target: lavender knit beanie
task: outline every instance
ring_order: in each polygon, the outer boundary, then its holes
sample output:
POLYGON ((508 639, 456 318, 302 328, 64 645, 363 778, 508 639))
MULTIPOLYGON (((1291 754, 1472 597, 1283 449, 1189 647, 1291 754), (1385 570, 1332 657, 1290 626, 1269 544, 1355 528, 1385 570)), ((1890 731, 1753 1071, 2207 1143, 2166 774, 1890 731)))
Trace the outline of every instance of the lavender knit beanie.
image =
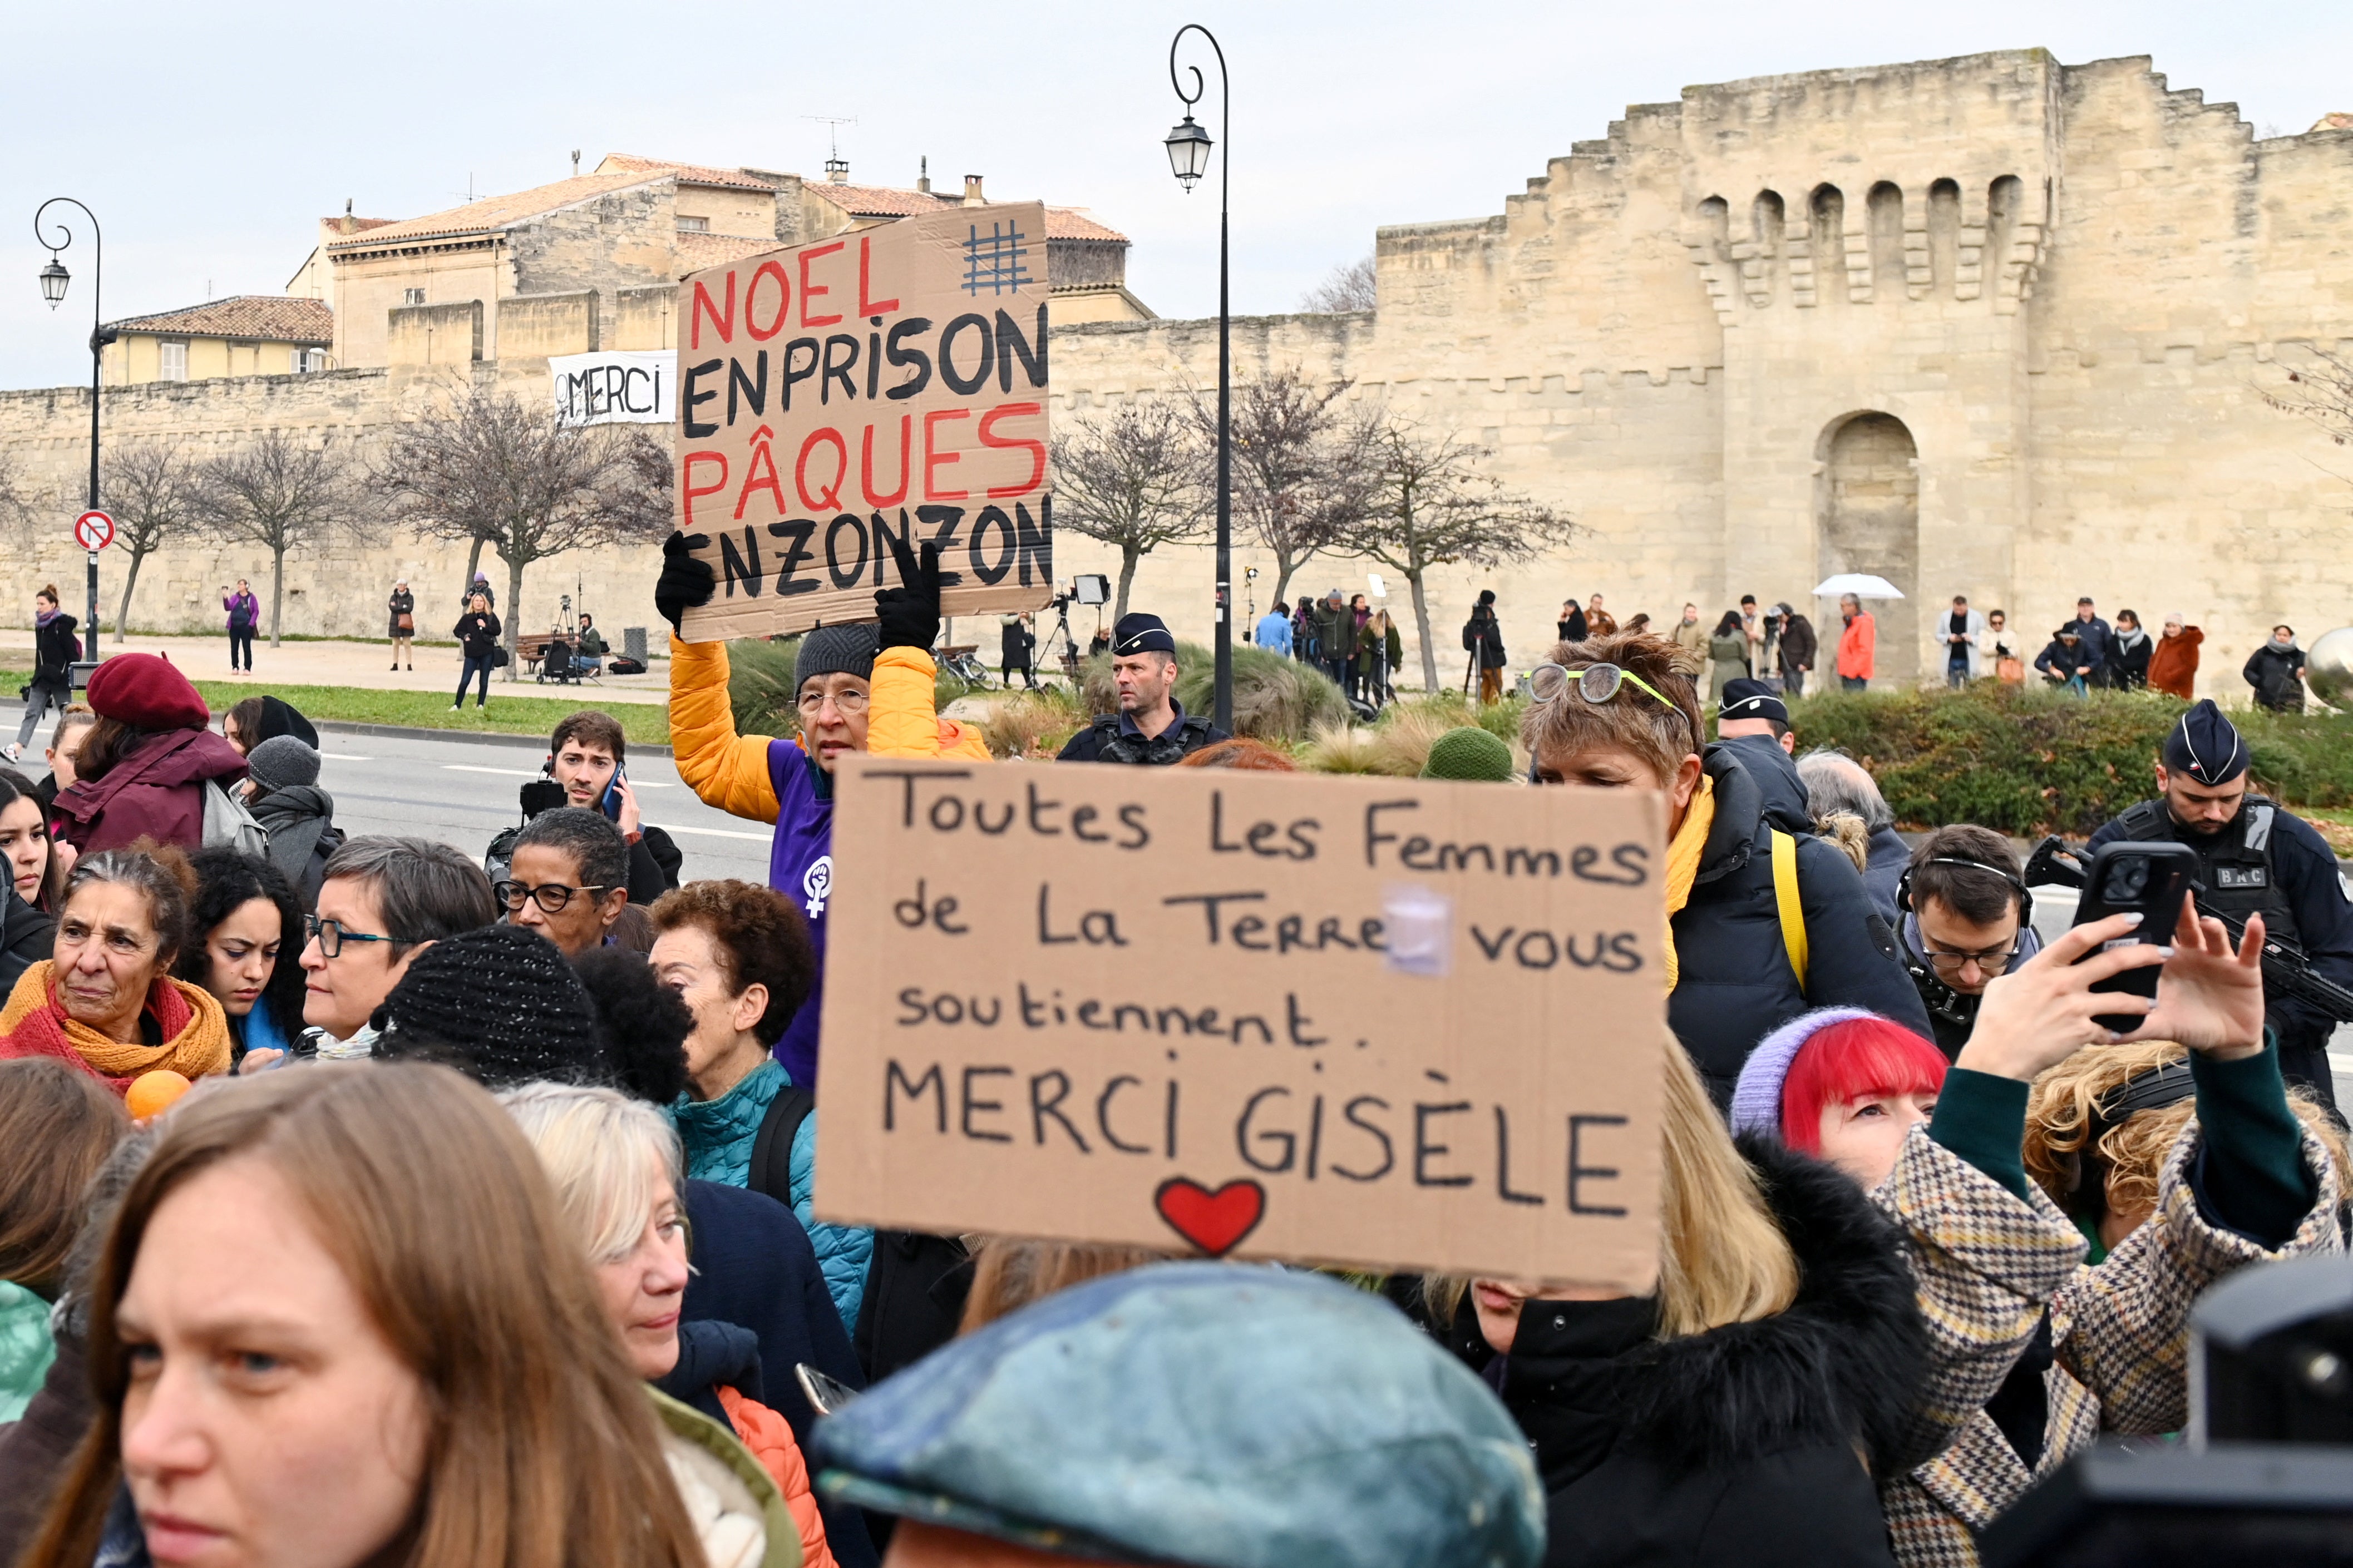
POLYGON ((1730 1128, 1735 1136, 1755 1131, 1779 1135, 1783 1086, 1795 1058, 1813 1035, 1830 1025, 1879 1016, 1867 1010, 1850 1007, 1830 1007, 1803 1014, 1768 1034, 1749 1055, 1734 1089, 1730 1109, 1730 1128))

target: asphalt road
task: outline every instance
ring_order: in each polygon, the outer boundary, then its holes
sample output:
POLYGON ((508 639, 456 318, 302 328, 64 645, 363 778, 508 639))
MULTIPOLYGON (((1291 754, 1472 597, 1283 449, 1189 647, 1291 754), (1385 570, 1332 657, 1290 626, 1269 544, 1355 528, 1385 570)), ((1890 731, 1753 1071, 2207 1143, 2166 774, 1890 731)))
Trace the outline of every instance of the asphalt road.
MULTIPOLYGON (((522 820, 517 797, 521 784, 538 775, 543 750, 456 737, 430 740, 323 732, 322 785, 335 799, 335 824, 349 836, 388 834, 417 836, 452 844, 478 860, 494 835, 522 820)), ((681 879, 733 878, 765 882, 772 831, 765 824, 735 818, 703 805, 680 779, 668 756, 634 756, 627 767, 646 822, 668 830, 684 855, 681 879)), ((0 738, 12 738, 22 706, 0 703, 0 738)), ((37 750, 29 750, 21 766, 37 780, 44 773, 37 750)))

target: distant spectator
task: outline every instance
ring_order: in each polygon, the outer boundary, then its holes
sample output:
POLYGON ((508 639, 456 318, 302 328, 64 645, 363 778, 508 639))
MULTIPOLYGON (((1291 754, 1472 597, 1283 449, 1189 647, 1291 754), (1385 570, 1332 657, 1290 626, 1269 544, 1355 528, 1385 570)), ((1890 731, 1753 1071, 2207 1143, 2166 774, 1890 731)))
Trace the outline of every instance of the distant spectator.
POLYGON ((2188 701, 2192 700, 2203 636, 2201 628, 2188 624, 2181 612, 2168 613, 2147 668, 2149 687, 2188 701))
POLYGON ((1018 669, 1029 689, 1038 687, 1033 668, 1037 638, 1029 614, 1002 616, 1000 626, 1000 682, 1009 689, 1014 673, 1018 669))
MULTIPOLYGON (((1708 656, 1709 630, 1702 622, 1699 609, 1695 603, 1686 602, 1683 607, 1680 619, 1669 635, 1677 647, 1689 650, 1700 664, 1704 665, 1708 656)), ((1704 698, 1707 694, 1704 689, 1701 694, 1704 698)))
POLYGON ((406 579, 396 581, 387 601, 388 619, 388 634, 392 649, 392 669, 397 671, 406 663, 413 669, 412 640, 414 636, 416 601, 406 579))
POLYGON ((1496 596, 1492 589, 1482 590, 1470 617, 1462 628, 1462 645, 1478 671, 1480 703, 1490 706, 1502 700, 1503 672, 1508 659, 1494 606, 1496 596))
POLYGON ((1349 668, 1353 664, 1356 643, 1356 621, 1351 607, 1343 601, 1341 590, 1334 586, 1314 614, 1317 659, 1325 675, 1345 690, 1347 687, 1349 668))
POLYGON ((241 647, 244 669, 249 672, 252 667, 252 646, 259 617, 259 604, 246 579, 238 578, 233 594, 225 584, 222 591, 230 649, 229 668, 234 670, 239 668, 239 651, 241 647))
POLYGON ((2075 621, 2080 642, 2078 673, 2089 686, 2105 686, 2109 649, 2113 641, 2113 628, 2095 613, 2094 599, 2086 595, 2078 598, 2075 621))
POLYGON ((1582 608, 1574 598, 1564 601, 1556 626, 1558 639, 1563 642, 1573 643, 1584 641, 1588 635, 1588 622, 1582 608))
POLYGON ((1626 622, 1623 629, 1627 635, 1647 635, 1651 628, 1651 616, 1646 613, 1638 613, 1626 622))
POLYGON ((1896 921, 1898 887, 1911 850, 1894 828, 1894 816, 1869 772, 1846 753, 1832 748, 1818 748, 1797 759, 1798 773, 1806 784, 1811 812, 1818 819, 1837 813, 1850 813, 1861 818, 1870 833, 1869 856, 1863 879, 1873 904, 1893 928, 1896 921))
POLYGON ((1967 596, 1957 594, 1938 632, 1945 652, 1945 671, 1947 687, 1958 689, 1980 673, 1979 637, 1985 630, 1985 617, 1969 606, 1967 596))
POLYGON ((52 810, 63 834, 82 855, 126 846, 142 837, 193 849, 203 844, 207 789, 225 787, 246 774, 246 758, 208 727, 210 712, 192 684, 165 658, 130 652, 107 659, 91 676, 86 694, 99 719, 81 741, 77 755, 77 782, 58 794, 52 810))
POLYGON ((2136 612, 2126 607, 2118 611, 2107 656, 2106 684, 2113 689, 2126 690, 2141 689, 2147 688, 2148 668, 2153 657, 2153 643, 2146 633, 2136 612))
POLYGON ((2297 645, 2292 628, 2284 624, 2274 626, 2271 640, 2251 655, 2242 669, 2242 677, 2253 690, 2256 705, 2273 711, 2301 712, 2305 705, 2304 680, 2306 656, 2297 645))
POLYGON ((1372 612, 1362 628, 1358 658, 1364 683, 1363 697, 1377 710, 1391 700, 1393 673, 1403 665, 1402 636, 1386 606, 1372 612))
POLYGON ((463 658, 460 679, 449 712, 459 711, 468 685, 479 682, 477 709, 486 706, 489 679, 500 646, 502 626, 491 609, 489 595, 479 590, 470 598, 468 609, 453 628, 452 636, 460 642, 463 658))
POLYGON ((1837 654, 1837 668, 1842 689, 1858 692, 1866 689, 1875 671, 1875 620, 1870 613, 1862 609, 1857 595, 1845 594, 1839 599, 1843 626, 1837 654))
POLYGON ((1268 613, 1260 618, 1253 630, 1253 642, 1262 650, 1286 657, 1292 653, 1293 637, 1290 605, 1284 600, 1277 599, 1268 613))
POLYGON ((1785 602, 1777 607, 1781 625, 1776 659, 1786 697, 1803 696, 1807 676, 1812 671, 1818 656, 1818 637, 1810 618, 1785 602))
POLYGON ((1590 596, 1585 615, 1586 626, 1586 640, 1616 635, 1620 628, 1615 618, 1603 609, 1603 595, 1597 593, 1590 596))
POLYGON ((2055 629, 2051 641, 2034 661, 2034 668, 2042 674, 2050 686, 2066 689, 2080 697, 2087 694, 2088 683, 2083 649, 2084 631, 2079 623, 2071 621, 2055 629))
POLYGON ((1750 672, 1748 662, 1750 646, 1738 611, 1727 610, 1720 618, 1709 638, 1709 688, 1719 699, 1733 682, 1748 679, 1750 672))
POLYGON ((56 586, 48 584, 37 593, 35 603, 35 667, 33 678, 24 690, 25 711, 16 740, 5 747, 5 756, 11 763, 19 760, 43 717, 53 707, 62 711, 71 700, 69 666, 81 656, 80 643, 75 636, 77 618, 62 611, 56 586))
POLYGON ((578 618, 578 626, 574 644, 574 668, 576 673, 584 675, 600 675, 608 649, 608 644, 589 616, 584 613, 578 618))
POLYGON ((1984 628, 1977 636, 1977 672, 1979 677, 1991 676, 2009 683, 2023 683, 2023 662, 2008 629, 2006 611, 1997 608, 1987 613, 1984 628))

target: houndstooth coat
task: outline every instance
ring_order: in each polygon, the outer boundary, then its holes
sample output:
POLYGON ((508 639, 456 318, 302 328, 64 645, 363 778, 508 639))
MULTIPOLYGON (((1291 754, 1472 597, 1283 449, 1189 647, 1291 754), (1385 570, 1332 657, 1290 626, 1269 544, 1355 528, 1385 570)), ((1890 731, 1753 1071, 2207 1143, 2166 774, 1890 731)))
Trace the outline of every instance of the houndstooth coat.
POLYGON ((2337 1218, 2342 1198, 2332 1162, 2307 1130, 2303 1154, 2319 1194, 2295 1237, 2274 1253, 2204 1220, 2186 1176, 2200 1146, 2194 1121, 2169 1152, 2159 1176, 2158 1211, 2097 1266, 2084 1265, 2085 1239, 2041 1190, 2031 1184, 2026 1203, 1929 1138, 1924 1126, 1911 1132, 1894 1170, 1873 1196, 1904 1227, 1932 1344, 1931 1373, 1919 1409, 1921 1452, 1950 1440, 1936 1458, 1881 1484, 1881 1499, 1897 1560, 1907 1568, 1976 1568, 1976 1533, 2103 1432, 2142 1436, 2177 1431, 2187 1422, 2188 1317, 2194 1300, 2210 1284, 2248 1263, 2344 1247, 2337 1218), (2032 1338, 2047 1308, 2055 1360, 2045 1374, 2048 1415, 2043 1453, 2031 1472, 1984 1409, 2032 1338))

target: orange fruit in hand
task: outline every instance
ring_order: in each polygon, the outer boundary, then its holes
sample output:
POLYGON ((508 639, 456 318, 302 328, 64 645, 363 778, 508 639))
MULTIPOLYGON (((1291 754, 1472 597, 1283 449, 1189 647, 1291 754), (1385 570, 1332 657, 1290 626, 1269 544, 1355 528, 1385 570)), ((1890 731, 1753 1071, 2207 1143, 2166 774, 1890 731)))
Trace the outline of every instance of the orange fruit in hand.
POLYGON ((191 1088, 191 1082, 185 1076, 173 1069, 154 1069, 141 1075, 132 1082, 126 1095, 126 1106, 134 1121, 144 1124, 169 1108, 191 1088))

